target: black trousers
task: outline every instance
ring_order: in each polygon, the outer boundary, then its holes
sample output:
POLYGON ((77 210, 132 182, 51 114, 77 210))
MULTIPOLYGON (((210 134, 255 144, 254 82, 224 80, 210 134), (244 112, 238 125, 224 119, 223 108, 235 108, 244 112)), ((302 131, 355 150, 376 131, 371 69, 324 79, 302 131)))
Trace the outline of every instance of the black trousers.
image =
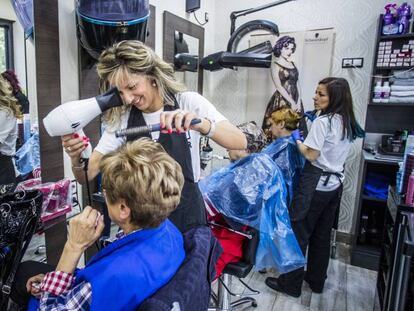
POLYGON ((341 193, 342 190, 340 186, 338 189, 329 192, 315 191, 311 203, 309 210, 306 216, 303 220, 291 222, 294 233, 304 255, 308 247, 307 267, 306 274, 303 268, 284 274, 279 277, 279 283, 287 291, 294 294, 300 295, 303 279, 307 281, 313 290, 318 291, 322 291, 327 275, 327 271, 330 255, 330 248, 331 232, 335 218, 336 210, 339 206, 341 193))
POLYGON ((11 156, 7 156, 0 153, 0 185, 7 184, 15 183, 16 181, 16 176, 14 167, 11 156))
POLYGON ((55 270, 55 267, 47 264, 34 261, 27 261, 21 263, 18 268, 12 287, 10 298, 17 304, 22 307, 26 307, 28 303, 31 296, 27 291, 26 286, 28 279, 36 275, 41 274, 45 274, 55 270))

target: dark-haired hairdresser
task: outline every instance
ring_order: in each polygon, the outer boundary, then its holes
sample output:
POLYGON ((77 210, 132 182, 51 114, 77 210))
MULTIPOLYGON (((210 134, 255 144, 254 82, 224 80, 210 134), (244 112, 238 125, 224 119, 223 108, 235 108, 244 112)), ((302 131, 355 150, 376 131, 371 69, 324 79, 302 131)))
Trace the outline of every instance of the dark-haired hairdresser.
POLYGON ((323 290, 329 261, 330 247, 330 238, 336 210, 339 206, 342 192, 342 185, 344 178, 344 163, 347 157, 352 141, 359 137, 364 137, 364 132, 355 119, 350 88, 348 82, 342 78, 328 77, 319 82, 314 98, 315 109, 321 113, 313 122, 306 140, 302 142, 300 134, 297 130, 292 134, 301 153, 307 160, 299 181, 299 185, 294 194, 293 202, 289 209, 292 226, 303 253, 308 249, 307 268, 306 274, 303 268, 282 275, 278 278, 268 277, 265 283, 273 289, 298 298, 301 294, 301 290, 303 279, 309 284, 313 292, 320 294, 323 290))

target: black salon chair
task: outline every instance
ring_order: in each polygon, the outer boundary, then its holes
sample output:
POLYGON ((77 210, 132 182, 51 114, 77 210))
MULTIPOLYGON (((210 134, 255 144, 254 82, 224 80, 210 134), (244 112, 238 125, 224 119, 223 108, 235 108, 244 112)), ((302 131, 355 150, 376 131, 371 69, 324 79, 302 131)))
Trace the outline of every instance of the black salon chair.
POLYGON ((252 269, 255 263, 256 252, 259 240, 259 232, 256 230, 251 228, 247 231, 239 232, 237 233, 247 236, 243 246, 243 256, 240 262, 227 264, 218 280, 218 284, 217 295, 212 292, 212 299, 215 305, 207 310, 212 311, 219 311, 224 310, 229 311, 234 310, 238 307, 245 304, 250 304, 254 307, 257 307, 257 301, 252 297, 245 295, 233 293, 230 288, 232 277, 237 277, 244 286, 250 290, 249 295, 256 295, 260 292, 251 288, 242 280, 248 275, 252 269), (236 297, 241 297, 238 300, 231 302, 231 296, 236 297))
POLYGON ((222 248, 220 244, 213 235, 210 228, 206 226, 201 226, 188 230, 183 234, 186 257, 181 266, 170 282, 160 289, 152 296, 144 301, 136 311, 184 311, 207 310, 209 302, 211 290, 211 283, 216 274, 215 268, 217 260, 222 252, 222 248))

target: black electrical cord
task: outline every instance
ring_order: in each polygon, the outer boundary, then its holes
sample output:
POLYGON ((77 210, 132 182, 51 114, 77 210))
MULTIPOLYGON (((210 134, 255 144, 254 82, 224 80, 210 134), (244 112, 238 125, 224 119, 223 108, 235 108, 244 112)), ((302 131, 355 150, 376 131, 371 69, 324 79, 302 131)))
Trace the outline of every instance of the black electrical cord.
POLYGON ((87 192, 88 200, 88 205, 91 206, 92 206, 92 200, 90 191, 90 187, 88 177, 88 173, 87 175, 88 169, 89 159, 82 159, 83 164, 84 162, 84 167, 83 167, 85 175, 85 180, 87 192))
POLYGON ((205 22, 203 23, 200 22, 197 17, 195 13, 195 11, 192 13, 194 14, 194 18, 195 18, 199 25, 203 26, 208 23, 208 19, 205 19, 205 22))
MULTIPOLYGON (((84 166, 85 180, 87 192, 87 198, 89 207, 90 206, 92 206, 92 199, 91 195, 89 182, 88 177, 88 168, 89 160, 88 158, 80 160, 84 163, 84 166)), ((101 250, 101 246, 99 245, 98 241, 94 241, 96 242, 94 243, 98 251, 101 250)))

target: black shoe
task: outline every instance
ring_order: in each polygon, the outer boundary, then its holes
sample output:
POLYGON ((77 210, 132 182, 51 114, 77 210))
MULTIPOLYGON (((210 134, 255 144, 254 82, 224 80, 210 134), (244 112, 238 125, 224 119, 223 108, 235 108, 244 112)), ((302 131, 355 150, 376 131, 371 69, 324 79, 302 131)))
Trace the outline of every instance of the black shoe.
POLYGON ((267 272, 266 268, 262 268, 264 269, 259 270, 257 271, 261 274, 266 274, 267 272))
POLYGON ((308 284, 313 293, 320 294, 324 293, 323 292, 323 287, 325 286, 321 285, 323 286, 317 286, 311 282, 305 277, 304 279, 308 284))
POLYGON ((284 293, 288 295, 296 298, 300 297, 301 293, 296 293, 290 292, 283 288, 280 284, 278 280, 278 278, 271 277, 267 277, 265 280, 266 285, 275 290, 279 292, 284 293))

